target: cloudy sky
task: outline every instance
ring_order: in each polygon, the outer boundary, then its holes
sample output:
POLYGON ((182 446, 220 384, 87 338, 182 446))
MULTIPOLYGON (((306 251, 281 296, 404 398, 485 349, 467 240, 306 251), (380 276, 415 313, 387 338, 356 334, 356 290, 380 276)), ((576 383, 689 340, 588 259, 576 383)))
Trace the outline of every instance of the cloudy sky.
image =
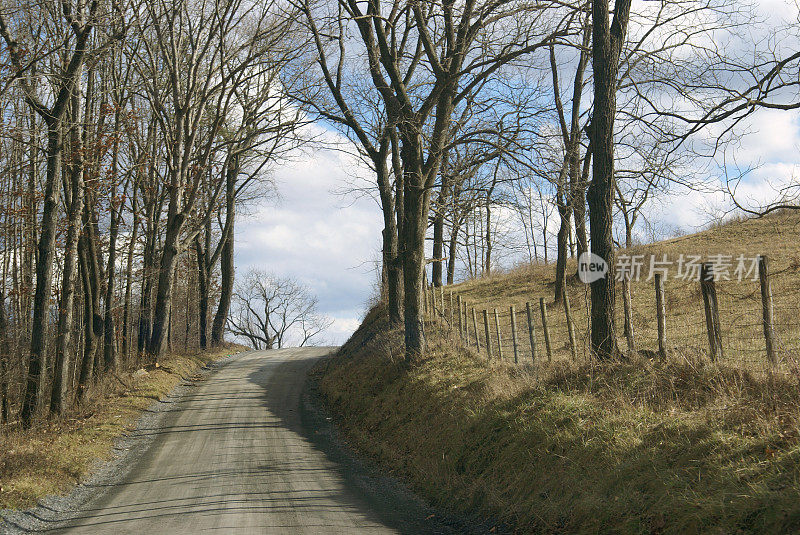
POLYGON ((320 310, 335 321, 319 342, 341 343, 355 330, 375 289, 376 261, 379 257, 382 220, 379 207, 373 199, 351 190, 368 171, 354 158, 339 151, 321 149, 309 150, 274 170, 274 177, 279 193, 278 199, 271 197, 249 208, 238 224, 236 234, 236 270, 242 275, 250 266, 266 270, 282 277, 291 277, 305 283, 318 298, 320 310))
MULTIPOLYGON (((251 207, 238 225, 236 240, 236 267, 240 275, 252 266, 270 271, 279 276, 290 276, 308 285, 319 298, 320 310, 335 321, 321 342, 342 344, 358 325, 370 298, 375 293, 376 263, 379 258, 381 223, 380 210, 375 200, 353 191, 353 186, 369 176, 369 171, 353 157, 334 150, 310 150, 273 170, 280 199, 269 198, 251 207)), ((742 129, 748 133, 716 163, 733 174, 738 170, 751 170, 737 189, 741 200, 757 205, 773 198, 782 186, 800 177, 800 112, 762 110, 749 119, 742 129)), ((712 214, 718 213, 730 203, 720 192, 701 193, 676 190, 649 205, 646 216, 657 227, 695 231, 709 222, 712 214)), ((713 180, 723 180, 722 173, 712 166, 707 171, 713 180)), ((781 0, 764 0, 775 9, 786 4, 781 0)))

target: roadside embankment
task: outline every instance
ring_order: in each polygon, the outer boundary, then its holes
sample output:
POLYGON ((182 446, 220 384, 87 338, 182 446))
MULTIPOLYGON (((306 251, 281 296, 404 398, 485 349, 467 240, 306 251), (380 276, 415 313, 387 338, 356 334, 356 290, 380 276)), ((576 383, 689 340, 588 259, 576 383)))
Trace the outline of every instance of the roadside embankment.
POLYGON ((487 360, 445 333, 430 332, 428 353, 411 366, 403 364, 402 330, 389 328, 381 306, 370 311, 360 328, 334 358, 319 363, 320 389, 349 443, 375 460, 437 506, 499 518, 522 532, 723 533, 751 532, 782 533, 800 531, 800 450, 797 445, 800 420, 797 379, 785 375, 771 379, 732 367, 677 360, 657 362, 637 357, 625 362, 578 364, 565 362, 516 365, 487 360))

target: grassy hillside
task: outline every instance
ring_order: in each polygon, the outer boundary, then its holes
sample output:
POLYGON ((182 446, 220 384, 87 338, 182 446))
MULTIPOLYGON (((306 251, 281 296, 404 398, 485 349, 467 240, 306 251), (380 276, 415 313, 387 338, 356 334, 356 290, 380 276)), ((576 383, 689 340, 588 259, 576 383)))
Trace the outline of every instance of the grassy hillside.
MULTIPOLYGON (((352 443, 408 480, 417 490, 439 505, 498 518, 521 532, 574 533, 584 532, 677 533, 797 532, 800 528, 800 399, 793 355, 793 324, 800 301, 790 299, 799 286, 797 233, 800 216, 782 215, 761 220, 739 222, 641 249, 645 254, 767 254, 771 261, 781 344, 781 368, 767 375, 761 331, 758 283, 719 283, 726 357, 714 365, 706 359, 702 300, 694 282, 668 281, 666 290, 669 309, 670 356, 665 363, 637 353, 623 363, 598 364, 582 357, 572 363, 561 313, 551 309, 555 354, 551 363, 545 357, 531 363, 529 348, 524 362, 514 365, 506 344, 504 361, 465 347, 455 331, 429 323, 430 351, 409 370, 401 365, 402 332, 387 327, 381 306, 371 311, 360 328, 335 358, 322 364, 317 371, 322 390, 352 443)), ((452 287, 477 309, 518 307, 552 293, 552 266, 537 266, 452 287)), ((635 324, 640 348, 656 348, 652 280, 634 284, 635 324)), ((576 283, 569 287, 575 318, 584 318, 583 286, 576 283)), ((585 337, 585 320, 576 319, 581 337, 585 337)))
MULTIPOLYGON (((673 358, 693 360, 706 357, 708 348, 702 295, 698 281, 676 279, 681 254, 687 260, 694 255, 707 260, 718 254, 730 257, 729 279, 717 282, 724 354, 723 362, 747 367, 752 371, 764 371, 767 366, 762 324, 762 312, 759 282, 751 280, 756 271, 741 282, 736 277, 737 258, 741 255, 745 258, 745 269, 751 268, 750 259, 760 255, 768 256, 774 297, 775 323, 779 356, 783 366, 794 366, 800 346, 800 323, 796 322, 800 309, 800 214, 786 213, 755 220, 736 221, 695 234, 618 252, 618 255, 642 255, 641 279, 632 283, 633 318, 637 349, 654 350, 658 349, 654 283, 648 277, 651 256, 658 262, 665 257, 672 263, 665 281, 668 350, 673 358)), ((546 298, 553 343, 553 359, 571 358, 565 314, 562 305, 554 306, 554 269, 552 265, 521 266, 510 272, 445 288, 445 307, 449 306, 449 292, 460 295, 478 314, 481 347, 485 347, 481 313, 484 308, 489 310, 493 338, 494 328, 493 309, 498 309, 503 337, 504 357, 512 356, 509 308, 513 304, 517 310, 521 347, 529 358, 530 350, 522 313, 528 300, 535 308, 535 329, 539 334, 539 355, 545 354, 538 303, 540 297, 546 298)), ((572 277, 567 288, 576 332, 579 358, 585 359, 588 355, 587 309, 589 305, 588 287, 572 277)), ((624 348, 622 298, 618 290, 619 301, 617 309, 620 344, 624 348)), ((574 274, 577 264, 570 260, 567 271, 574 274)))

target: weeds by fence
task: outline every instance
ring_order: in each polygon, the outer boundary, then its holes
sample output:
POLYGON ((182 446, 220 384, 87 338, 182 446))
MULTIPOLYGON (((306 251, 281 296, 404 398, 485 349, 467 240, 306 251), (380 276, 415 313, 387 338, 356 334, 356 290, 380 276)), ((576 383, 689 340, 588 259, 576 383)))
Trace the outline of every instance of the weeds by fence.
MULTIPOLYGON (((758 275, 742 281, 719 278, 710 263, 703 263, 699 281, 668 280, 658 273, 649 280, 634 282, 624 276, 617 284, 618 302, 616 324, 621 327, 620 351, 639 352, 655 359, 682 358, 694 361, 700 359, 747 366, 753 369, 774 371, 782 366, 794 368, 800 349, 800 279, 781 278, 778 292, 773 292, 774 283, 767 258, 761 255, 758 260, 758 275)), ((474 299, 450 289, 427 287, 425 291, 428 320, 432 325, 451 330, 468 347, 473 347, 491 359, 512 360, 517 363, 559 359, 577 361, 589 359, 589 287, 574 281, 558 304, 536 295, 516 296, 512 299, 474 299)))

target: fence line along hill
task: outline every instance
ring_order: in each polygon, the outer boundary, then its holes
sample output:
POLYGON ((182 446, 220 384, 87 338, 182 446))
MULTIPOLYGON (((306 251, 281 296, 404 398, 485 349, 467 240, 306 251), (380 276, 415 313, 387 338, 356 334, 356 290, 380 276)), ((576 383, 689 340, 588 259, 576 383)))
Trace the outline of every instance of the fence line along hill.
MULTIPOLYGON (((752 371, 790 371, 796 369, 800 353, 800 245, 796 239, 800 223, 800 214, 788 212, 757 219, 738 220, 690 235, 618 251, 615 268, 617 283, 617 338, 622 352, 633 351, 657 358, 706 359, 747 368, 752 371)), ((582 362, 589 358, 589 286, 571 276, 564 299, 555 300, 552 265, 532 265, 515 268, 509 272, 450 286, 426 289, 425 311, 434 328, 450 329, 467 346, 491 358, 522 364, 538 361, 576 360, 582 362)), ((576 274, 577 262, 572 259, 567 272, 576 274)))

